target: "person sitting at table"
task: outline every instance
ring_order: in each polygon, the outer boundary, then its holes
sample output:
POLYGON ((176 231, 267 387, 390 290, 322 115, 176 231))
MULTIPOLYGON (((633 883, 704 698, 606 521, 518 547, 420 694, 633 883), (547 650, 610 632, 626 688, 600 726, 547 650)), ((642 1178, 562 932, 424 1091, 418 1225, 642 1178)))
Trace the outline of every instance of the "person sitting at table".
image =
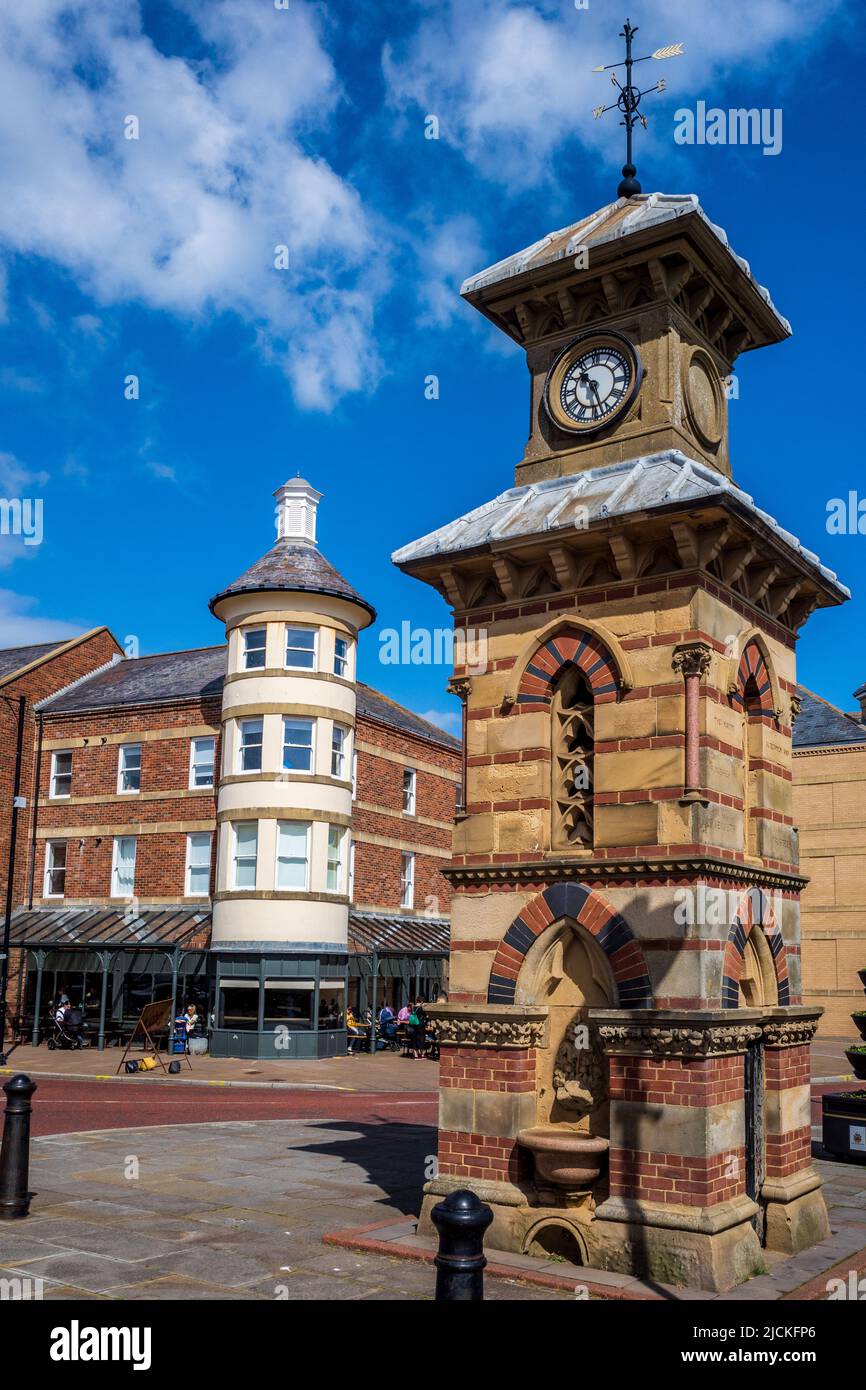
POLYGON ((397 1015, 397 1021, 398 1025, 404 1026, 407 1024, 411 1010, 409 1004, 407 1003, 402 1006, 397 1015))
POLYGON ((349 1034, 348 1047, 348 1055, 355 1055, 363 1035, 362 1031, 351 1007, 348 1005, 346 1015, 346 1027, 349 1034))

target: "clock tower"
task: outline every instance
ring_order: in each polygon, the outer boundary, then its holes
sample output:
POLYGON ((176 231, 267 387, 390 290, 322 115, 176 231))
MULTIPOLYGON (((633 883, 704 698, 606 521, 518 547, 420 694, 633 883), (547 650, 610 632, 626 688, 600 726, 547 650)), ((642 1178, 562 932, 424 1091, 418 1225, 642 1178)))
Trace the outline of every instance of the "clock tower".
POLYGON ((732 480, 725 389, 739 354, 787 338, 789 324, 694 196, 633 192, 466 281, 462 295, 525 349, 530 379, 530 429, 513 487, 394 553, 396 565, 439 590, 453 608, 456 629, 486 634, 487 666, 455 669, 452 687, 465 702, 465 787, 453 841, 451 1000, 431 1010, 441 1042, 440 1172, 427 1186, 421 1228, 444 1193, 469 1185, 494 1209, 489 1244, 532 1253, 556 1251, 584 1264, 715 1290, 727 1290, 760 1268, 763 1248, 789 1254, 823 1239, 829 1229, 819 1179, 811 1164, 809 1044, 820 1012, 800 1004, 799 865, 791 801, 791 726, 796 713, 795 643, 810 613, 849 597, 835 575, 732 480))

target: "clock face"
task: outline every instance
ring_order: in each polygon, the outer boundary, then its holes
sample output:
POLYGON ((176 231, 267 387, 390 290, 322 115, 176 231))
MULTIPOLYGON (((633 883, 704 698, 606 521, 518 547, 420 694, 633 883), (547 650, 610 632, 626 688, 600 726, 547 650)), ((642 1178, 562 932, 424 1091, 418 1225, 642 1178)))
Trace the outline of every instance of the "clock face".
POLYGON ((641 365, 635 349, 626 339, 614 334, 594 334, 582 338, 568 347, 555 362, 548 376, 545 391, 545 402, 550 416, 559 428, 572 432, 588 433, 605 427, 629 405, 639 389, 642 373, 641 365))

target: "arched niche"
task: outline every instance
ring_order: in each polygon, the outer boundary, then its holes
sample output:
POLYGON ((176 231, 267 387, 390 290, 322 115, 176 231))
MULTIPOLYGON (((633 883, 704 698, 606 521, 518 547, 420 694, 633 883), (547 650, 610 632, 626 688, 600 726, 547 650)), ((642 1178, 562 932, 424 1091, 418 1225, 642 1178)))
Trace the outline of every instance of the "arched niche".
POLYGON ((739 980, 739 1005, 744 1008, 765 1008, 778 1006, 778 986, 773 955, 770 947, 760 927, 754 924, 745 942, 739 980))
POLYGON ((609 1128, 608 1111, 607 1064, 588 1016, 590 1008, 618 1007, 617 985, 607 956, 593 935, 574 919, 566 916, 556 921, 537 937, 527 952, 517 980, 514 1002, 545 1006, 548 1011, 548 1046, 538 1055, 536 1124, 561 1123, 582 1132, 606 1137, 609 1128))

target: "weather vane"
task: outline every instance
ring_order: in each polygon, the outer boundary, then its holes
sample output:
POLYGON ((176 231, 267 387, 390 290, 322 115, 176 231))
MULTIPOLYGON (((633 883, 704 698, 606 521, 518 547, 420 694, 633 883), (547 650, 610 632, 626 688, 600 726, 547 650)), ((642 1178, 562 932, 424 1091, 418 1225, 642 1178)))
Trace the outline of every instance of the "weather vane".
POLYGON ((612 84, 618 89, 619 95, 616 101, 607 106, 602 105, 594 109, 593 116, 598 120, 606 111, 616 108, 622 113, 623 119, 621 123, 626 126, 626 162, 622 170, 623 177, 617 189, 618 197, 627 198, 641 193, 641 186, 636 177, 637 171, 632 158, 632 131, 638 120, 647 129, 647 119, 639 110, 641 98, 653 91, 665 91, 666 79, 661 79, 653 86, 642 92, 632 85, 632 68, 634 63, 651 59, 660 60, 680 55, 684 52, 683 44, 679 43, 659 48, 653 53, 637 59, 632 59, 632 39, 639 29, 631 26, 628 18, 619 36, 624 37, 626 45, 626 55, 624 63, 598 66, 592 70, 597 73, 610 71, 612 84), (620 84, 615 69, 623 66, 626 70, 626 81, 624 86, 620 84))

